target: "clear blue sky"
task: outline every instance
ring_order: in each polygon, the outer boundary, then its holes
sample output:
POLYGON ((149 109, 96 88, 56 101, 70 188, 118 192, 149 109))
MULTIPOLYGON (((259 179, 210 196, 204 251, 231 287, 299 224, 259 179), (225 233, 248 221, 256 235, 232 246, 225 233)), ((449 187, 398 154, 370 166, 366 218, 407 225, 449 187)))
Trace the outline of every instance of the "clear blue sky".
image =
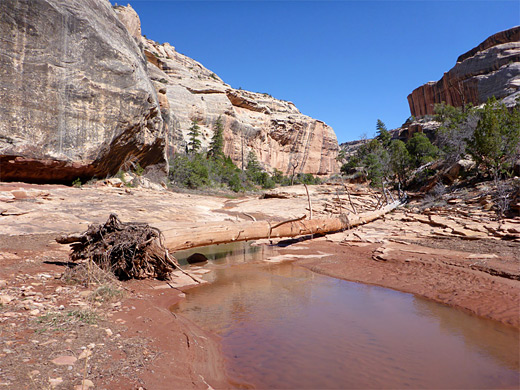
POLYGON ((180 52, 195 59, 214 72, 233 87, 259 92, 267 92, 277 98, 293 101, 303 114, 322 120, 333 127, 340 142, 358 139, 363 135, 374 136, 377 118, 383 120, 389 129, 399 127, 410 115, 406 96, 415 88, 431 80, 437 80, 454 65, 458 56, 474 47, 490 35, 520 24, 520 0, 396 1, 176 1, 128 0, 140 16, 143 34, 159 42, 169 42, 180 52))

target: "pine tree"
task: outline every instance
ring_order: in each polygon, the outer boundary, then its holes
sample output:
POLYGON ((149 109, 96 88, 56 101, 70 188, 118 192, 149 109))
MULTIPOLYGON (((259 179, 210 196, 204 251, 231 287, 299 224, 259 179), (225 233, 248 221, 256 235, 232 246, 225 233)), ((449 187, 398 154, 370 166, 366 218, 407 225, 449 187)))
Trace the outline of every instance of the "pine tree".
POLYGON ((257 159, 256 155, 252 150, 248 153, 247 160, 246 173, 249 178, 254 181, 256 181, 257 176, 262 172, 262 168, 259 163, 257 159))
POLYGON ((377 134, 378 134, 376 138, 380 141, 384 148, 386 148, 390 145, 391 137, 391 136, 387 129, 385 124, 379 119, 378 118, 376 125, 377 134))
POLYGON ((188 152, 195 153, 196 153, 200 150, 201 146, 201 142, 199 138, 200 136, 200 128, 198 124, 197 120, 193 120, 192 125, 189 129, 189 133, 188 134, 189 138, 188 147, 188 152))
POLYGON ((224 142, 223 133, 223 126, 221 117, 219 117, 215 123, 213 129, 214 133, 210 144, 210 148, 208 152, 209 156, 216 159, 223 158, 224 154, 223 153, 224 142))

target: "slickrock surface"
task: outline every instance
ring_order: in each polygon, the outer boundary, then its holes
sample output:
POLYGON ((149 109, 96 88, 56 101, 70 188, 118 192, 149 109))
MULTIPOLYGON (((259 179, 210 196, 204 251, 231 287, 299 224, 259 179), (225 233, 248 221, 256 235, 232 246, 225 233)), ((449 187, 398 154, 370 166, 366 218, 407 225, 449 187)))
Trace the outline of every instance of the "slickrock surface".
POLYGON ((437 82, 430 82, 414 90, 408 97, 411 115, 417 117, 434 114, 434 104, 444 102, 455 107, 459 107, 469 103, 476 105, 486 102, 488 98, 494 96, 498 99, 505 99, 506 104, 514 104, 516 97, 520 95, 520 25, 493 35, 476 47, 459 57, 455 66, 450 70, 437 82))
MULTIPOLYGON (((184 150, 188 137, 188 132, 193 120, 197 120, 201 129, 203 146, 207 147, 213 134, 213 125, 220 116, 223 122, 225 142, 224 151, 240 168, 243 162, 247 165, 247 155, 251 149, 255 152, 259 160, 269 170, 277 169, 285 173, 292 173, 292 169, 296 166, 296 172, 329 175, 340 171, 336 160, 338 149, 337 139, 333 129, 323 122, 304 115, 290 102, 276 99, 265 93, 251 92, 233 88, 220 79, 217 75, 195 60, 177 52, 173 46, 168 43, 160 44, 144 37, 137 40, 142 44, 148 61, 149 74, 158 92, 161 108, 170 130, 170 143, 173 149, 184 150)), ((119 17, 133 35, 139 31, 137 24, 138 16, 132 8, 119 6, 115 8, 119 17)))
POLYGON ((162 170, 165 166, 165 134, 157 95, 147 75, 146 64, 135 41, 117 18, 108 1, 90 0, 71 0, 66 2, 55 0, 7 1, 0 2, 0 52, 0 88, 3 92, 0 101, 0 176, 2 180, 22 180, 42 183, 52 181, 71 181, 77 178, 102 177, 116 173, 123 163, 139 163, 143 166, 157 165, 162 170))

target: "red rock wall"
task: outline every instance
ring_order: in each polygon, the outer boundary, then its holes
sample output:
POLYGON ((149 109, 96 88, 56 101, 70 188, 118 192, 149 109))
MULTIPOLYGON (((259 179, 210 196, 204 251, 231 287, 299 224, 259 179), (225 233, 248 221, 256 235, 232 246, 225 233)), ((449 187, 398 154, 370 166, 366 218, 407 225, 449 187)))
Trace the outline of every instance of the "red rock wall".
POLYGON ((456 65, 437 82, 430 82, 414 90, 408 97, 411 115, 418 117, 434 114, 434 108, 435 104, 444 102, 457 108, 469 103, 474 105, 484 103, 491 95, 501 99, 519 90, 515 83, 509 82, 514 78, 518 78, 518 64, 520 60, 520 27, 515 27, 491 36, 475 48, 460 56, 456 65), (489 88, 490 80, 495 84, 493 88, 489 88))

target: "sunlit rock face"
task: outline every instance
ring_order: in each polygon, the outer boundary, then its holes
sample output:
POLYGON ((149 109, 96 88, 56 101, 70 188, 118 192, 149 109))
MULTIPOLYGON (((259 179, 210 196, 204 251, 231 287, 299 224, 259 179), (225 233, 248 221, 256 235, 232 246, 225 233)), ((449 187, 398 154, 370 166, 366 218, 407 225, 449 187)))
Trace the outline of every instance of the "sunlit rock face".
MULTIPOLYGON (((270 171, 277 169, 285 173, 299 172, 326 175, 338 172, 339 168, 336 160, 338 149, 337 139, 333 129, 323 122, 301 114, 292 102, 276 99, 267 94, 251 92, 232 88, 211 71, 195 60, 177 52, 173 46, 168 43, 160 44, 144 37, 136 39, 142 47, 149 62, 148 71, 159 95, 163 117, 169 128, 169 155, 184 149, 188 138, 188 132, 193 120, 197 120, 201 130, 201 139, 203 147, 207 147, 213 134, 213 126, 220 116, 224 126, 225 152, 240 167, 247 164, 248 151, 254 151, 259 161, 270 171)), ((116 7, 116 12, 129 31, 139 31, 135 23, 137 15, 131 7, 116 7)))
POLYGON ((503 99, 506 104, 514 104, 516 97, 520 96, 520 28, 518 26, 493 35, 476 47, 459 57, 455 66, 450 70, 437 82, 430 82, 414 90, 408 97, 411 114, 416 117, 434 114, 434 105, 441 102, 457 107, 470 103, 476 105, 486 102, 488 98, 494 96, 498 99, 503 99))
POLYGON ((165 152, 166 135, 157 94, 147 73, 147 63, 136 41, 117 17, 109 2, 104 0, 1 0, 0 5, 0 78, 0 180, 19 180, 39 182, 65 181, 96 176, 101 177, 117 172, 120 167, 138 162, 142 167, 156 167, 163 171, 166 166, 165 152))

